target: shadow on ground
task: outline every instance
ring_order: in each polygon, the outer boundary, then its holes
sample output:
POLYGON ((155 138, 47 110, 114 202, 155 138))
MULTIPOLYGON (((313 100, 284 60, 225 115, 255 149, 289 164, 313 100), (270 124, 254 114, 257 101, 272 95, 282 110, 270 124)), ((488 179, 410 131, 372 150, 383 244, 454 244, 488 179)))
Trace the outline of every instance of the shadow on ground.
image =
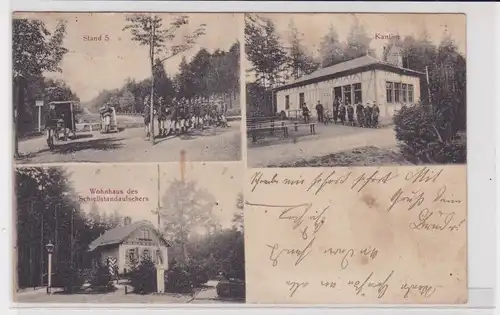
POLYGON ((317 157, 307 160, 301 160, 290 163, 285 163, 277 165, 270 165, 267 167, 279 167, 283 168, 294 167, 337 167, 360 166, 373 166, 406 165, 414 165, 401 154, 397 148, 393 149, 383 149, 372 146, 368 146, 343 152, 317 157))

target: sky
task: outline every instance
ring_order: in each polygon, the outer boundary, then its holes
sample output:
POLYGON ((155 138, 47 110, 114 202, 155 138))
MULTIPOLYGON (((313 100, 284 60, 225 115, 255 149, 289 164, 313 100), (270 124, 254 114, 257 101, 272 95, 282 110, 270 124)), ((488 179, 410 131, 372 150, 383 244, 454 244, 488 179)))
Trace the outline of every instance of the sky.
MULTIPOLYGON (((378 58, 382 57, 383 48, 388 39, 376 39, 377 33, 383 35, 400 35, 402 39, 408 35, 419 36, 425 28, 430 36, 433 43, 438 46, 444 34, 449 34, 457 45, 459 51, 465 55, 466 49, 466 19, 464 14, 350 14, 342 13, 320 14, 297 14, 258 14, 263 17, 270 18, 275 23, 277 31, 286 46, 289 26, 292 19, 303 39, 302 43, 307 47, 310 53, 317 54, 323 36, 329 31, 330 25, 334 27, 341 41, 345 41, 353 23, 357 19, 371 38, 371 48, 375 49, 378 58)), ((245 69, 250 68, 250 64, 245 60, 245 69)), ((248 80, 253 79, 250 74, 246 76, 248 80)))
MULTIPOLYGON (((54 30, 59 20, 65 20, 67 24, 67 34, 63 44, 69 51, 65 56, 61 65, 62 73, 51 74, 47 76, 65 80, 83 103, 95 97, 104 89, 121 88, 127 78, 141 80, 150 76, 150 72, 147 47, 131 41, 130 31, 123 31, 126 22, 124 13, 15 13, 14 18, 23 17, 43 20, 50 32, 54 30), (85 41, 84 36, 94 36, 102 36, 102 41, 85 41), (110 38, 107 42, 103 39, 106 35, 110 38)), ((196 14, 186 14, 189 18, 189 24, 182 27, 179 31, 179 39, 173 42, 178 44, 184 35, 188 35, 202 24, 206 24, 206 34, 199 39, 192 49, 165 62, 165 67, 168 74, 173 75, 177 72, 183 55, 189 60, 199 49, 204 48, 211 52, 217 49, 227 50, 238 40, 241 21, 236 15, 229 13, 201 13, 196 14)), ((165 19, 163 23, 166 28, 174 18, 173 14, 164 13, 158 15, 165 19)))
MULTIPOLYGON (((116 164, 94 165, 87 164, 73 165, 65 167, 70 175, 70 180, 77 195, 82 197, 91 196, 90 189, 104 189, 127 190, 132 189, 137 191, 136 196, 149 198, 147 202, 101 202, 96 204, 100 212, 111 214, 116 210, 123 216, 130 216, 133 221, 147 220, 156 225, 157 217, 151 212, 157 209, 158 201, 158 164, 151 164, 116 164)), ((236 202, 238 195, 241 191, 241 185, 243 173, 240 163, 223 162, 225 163, 212 162, 208 164, 185 162, 185 181, 197 181, 198 188, 205 189, 216 198, 216 204, 213 211, 223 228, 231 228, 233 216, 236 210, 236 202)), ((180 179, 180 163, 161 163, 160 168, 160 199, 171 181, 175 179, 180 179)), ((84 211, 90 211, 92 203, 82 202, 81 206, 84 211)))

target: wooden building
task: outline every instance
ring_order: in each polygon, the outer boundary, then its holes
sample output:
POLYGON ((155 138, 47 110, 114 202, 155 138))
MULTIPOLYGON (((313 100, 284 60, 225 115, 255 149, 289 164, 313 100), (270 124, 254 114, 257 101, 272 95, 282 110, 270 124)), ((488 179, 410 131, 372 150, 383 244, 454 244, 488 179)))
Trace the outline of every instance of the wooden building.
POLYGON ((322 103, 326 110, 332 110, 333 100, 340 97, 344 103, 355 105, 358 101, 363 104, 376 102, 380 109, 380 117, 390 117, 404 104, 411 105, 420 101, 420 81, 426 74, 412 70, 403 68, 401 58, 398 54, 391 53, 391 58, 387 62, 379 60, 367 55, 362 57, 317 70, 290 83, 274 89, 276 100, 275 108, 279 114, 283 110, 289 117, 300 114, 301 105, 305 103, 311 112, 311 116, 316 116, 315 107, 318 101, 322 103))
POLYGON ((119 273, 126 273, 135 262, 139 262, 141 258, 146 256, 151 258, 155 263, 163 265, 164 269, 168 269, 170 258, 170 244, 161 236, 157 232, 153 224, 148 221, 140 221, 132 223, 128 216, 125 220, 125 225, 107 231, 89 245, 89 252, 92 252, 94 259, 99 259, 105 264, 109 258, 114 258, 117 263, 119 273))

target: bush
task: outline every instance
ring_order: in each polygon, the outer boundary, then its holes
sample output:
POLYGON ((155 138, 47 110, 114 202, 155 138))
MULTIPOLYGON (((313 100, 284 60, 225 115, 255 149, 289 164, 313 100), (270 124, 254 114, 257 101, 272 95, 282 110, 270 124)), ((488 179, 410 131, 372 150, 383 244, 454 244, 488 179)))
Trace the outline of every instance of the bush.
POLYGON ((88 272, 88 281, 92 289, 106 292, 113 291, 115 288, 112 282, 113 278, 109 272, 108 266, 107 266, 100 261, 88 272))
POLYGON ((56 276, 54 280, 55 280, 52 284, 53 287, 61 287, 64 291, 69 292, 73 292, 79 290, 85 282, 85 278, 83 272, 73 263, 68 261, 64 261, 60 263, 56 276))
POLYGON ((133 288, 133 293, 145 294, 155 292, 157 291, 156 282, 156 267, 152 260, 148 257, 144 257, 138 266, 130 271, 129 276, 130 278, 129 283, 133 288))
POLYGON ((189 271, 189 267, 187 264, 179 262, 172 262, 170 268, 165 274, 165 291, 173 293, 193 293, 193 284, 191 280, 191 275, 189 271))
POLYGON ((399 146, 405 158, 414 163, 448 164, 455 163, 466 163, 466 142, 465 138, 459 137, 456 132, 452 132, 452 119, 449 114, 448 108, 444 106, 434 110, 427 106, 415 105, 417 106, 404 107, 395 114, 394 118, 396 138, 399 142, 399 146))

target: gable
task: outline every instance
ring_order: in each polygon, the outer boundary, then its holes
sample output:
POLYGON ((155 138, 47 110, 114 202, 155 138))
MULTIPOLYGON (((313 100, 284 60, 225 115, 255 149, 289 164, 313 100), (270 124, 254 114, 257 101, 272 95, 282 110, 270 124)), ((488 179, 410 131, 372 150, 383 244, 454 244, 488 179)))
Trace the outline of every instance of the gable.
POLYGON ((123 241, 123 243, 128 244, 142 245, 151 246, 157 245, 159 242, 163 246, 169 246, 167 242, 162 238, 158 234, 155 228, 151 225, 143 225, 138 227, 127 236, 123 241))

